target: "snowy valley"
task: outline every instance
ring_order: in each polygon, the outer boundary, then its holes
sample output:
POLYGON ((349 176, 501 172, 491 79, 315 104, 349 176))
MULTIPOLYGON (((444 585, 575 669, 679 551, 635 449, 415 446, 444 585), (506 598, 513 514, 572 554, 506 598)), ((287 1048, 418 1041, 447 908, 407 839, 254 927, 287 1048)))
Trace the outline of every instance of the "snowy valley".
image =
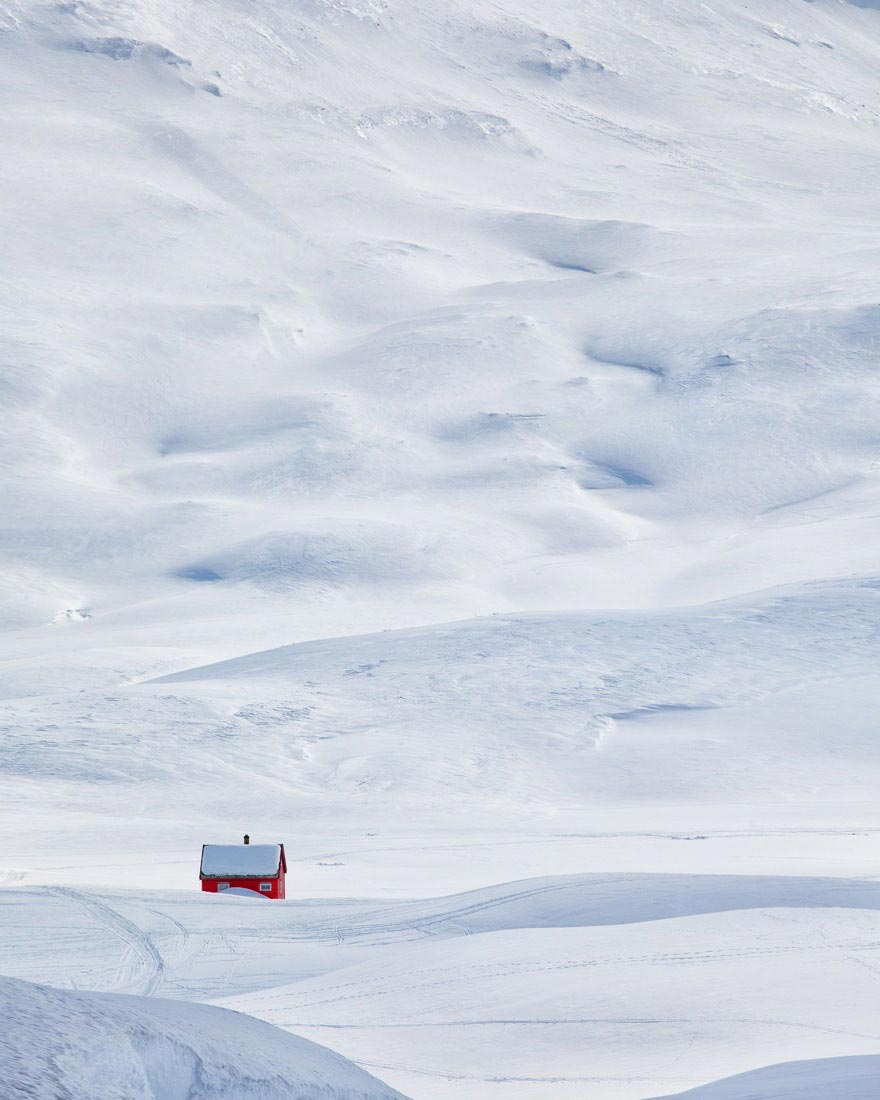
POLYGON ((0 0, 0 176, 1 622, 0 853, 0 1098, 35 1100, 875 1100, 880 1099, 880 740, 880 188, 880 8, 868 0, 468 0, 0 0), (287 847, 287 900, 199 892, 201 844, 238 844, 243 833, 287 847))

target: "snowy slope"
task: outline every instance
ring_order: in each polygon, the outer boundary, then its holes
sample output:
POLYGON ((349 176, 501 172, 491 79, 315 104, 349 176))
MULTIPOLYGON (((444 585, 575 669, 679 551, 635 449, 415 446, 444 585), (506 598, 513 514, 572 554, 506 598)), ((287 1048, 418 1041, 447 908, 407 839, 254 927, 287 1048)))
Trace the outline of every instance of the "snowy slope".
POLYGON ((197 1096, 206 1100, 399 1100, 399 1095, 332 1052, 245 1017, 207 1007, 150 999, 66 992, 0 978, 0 1014, 3 1020, 0 1050, 5 1096, 35 1100, 177 1100, 197 1096))
MULTIPOLYGON (((588 928, 768 909, 808 910, 808 918, 817 919, 821 910, 854 910, 865 914, 880 909, 880 884, 871 881, 791 876, 592 874, 527 879, 444 897, 390 901, 347 899, 290 899, 283 905, 260 904, 261 899, 206 896, 188 891, 90 891, 58 886, 7 887, 0 892, 0 936, 9 949, 4 972, 63 987, 166 997, 187 1000, 257 994, 307 978, 318 977, 361 963, 395 959, 399 945, 418 945, 494 933, 539 929, 588 928)), ((826 919, 845 920, 843 913, 826 913, 826 919)))
MULTIPOLYGON (((276 905, 264 901, 183 893, 87 892, 55 887, 0 890, 0 934, 13 951, 4 968, 64 985, 153 994, 136 1005, 178 1005, 177 1013, 192 1013, 191 1000, 211 1000, 300 1033, 355 1059, 411 1096, 574 1100, 583 1096, 632 1100, 686 1088, 777 1059, 858 1056, 875 1048, 878 884, 829 879, 594 875, 514 883, 461 896, 416 902, 298 901, 276 905)), ((831 1077, 816 1077, 810 1100, 828 1100, 831 1077)))
MULTIPOLYGON (((273 903, 179 893, 85 892, 62 888, 0 891, 0 935, 15 951, 4 967, 50 978, 56 985, 150 992, 166 1019, 193 1012, 192 1000, 212 1000, 311 1038, 353 1058, 413 1097, 536 1099, 543 1096, 624 1100, 655 1096, 781 1059, 862 1056, 877 1051, 876 1013, 878 884, 789 878, 666 877, 645 875, 526 881, 450 899, 390 904, 349 901, 273 903)), ((825 1100, 839 1093, 814 1091, 809 1100, 825 1100)))
POLYGON ((228 655, 293 640, 505 610, 688 604, 788 582, 874 569, 876 537, 876 308, 877 14, 836 0, 736 2, 553 3, 488 6, 335 0, 295 3, 4 3, 2 50, 7 161, 2 204, 10 223, 0 282, 6 291, 7 396, 4 566, 19 668, 73 665, 71 680, 183 665, 169 645, 228 655))
POLYGON ((876 913, 772 909, 601 928, 535 929, 482 934, 400 948, 395 957, 222 1002, 331 1045, 413 1095, 439 1099, 457 1095, 535 1100, 546 1095, 565 1100, 648 1097, 686 1088, 715 1075, 726 1075, 781 1059, 862 1054, 877 1048, 875 999, 878 957, 876 913))
POLYGON ((689 1091, 682 1095, 682 1100, 814 1100, 818 1095, 828 1100, 873 1100, 877 1093, 878 1064, 875 1055, 843 1058, 820 1059, 776 1065, 737 1076, 689 1091))
MULTIPOLYGON (((4 246, 0 255, 0 697, 0 974, 63 987, 63 995, 15 985, 7 1000, 39 1023, 68 1018, 73 1089, 89 1062, 84 1031, 100 1018, 114 1035, 187 1036, 176 1075, 153 1088, 138 1049, 116 1067, 162 1100, 194 1100, 191 1065, 228 1018, 188 1002, 217 1000, 328 1044, 419 1100, 636 1100, 683 1093, 736 1100, 863 1100, 880 1040, 873 1022, 876 976, 880 467, 878 463, 880 13, 874 0, 550 0, 537 6, 521 0, 0 0, 0 209, 4 246), (198 895, 201 844, 236 844, 244 831, 289 853, 288 903, 198 895)), ((307 1048, 237 1016, 233 1030, 300 1074, 307 1048)), ((341 1082, 384 1093, 337 1062, 341 1082)))
POLYGON ((71 868, 82 867, 83 881, 156 888, 194 886, 201 843, 235 842, 248 830, 254 841, 285 839, 296 893, 430 895, 513 878, 601 869, 860 875, 873 872, 880 759, 874 734, 880 654, 877 589, 872 582, 849 581, 771 593, 697 609, 644 613, 501 616, 438 627, 305 643, 84 697, 82 692, 8 701, 9 729, 0 758, 7 773, 7 798, 0 808, 10 869, 39 868, 52 882, 71 883, 71 868), (101 813, 116 815, 111 852, 94 820, 101 813), (24 804, 31 812, 27 828, 15 828, 24 804))

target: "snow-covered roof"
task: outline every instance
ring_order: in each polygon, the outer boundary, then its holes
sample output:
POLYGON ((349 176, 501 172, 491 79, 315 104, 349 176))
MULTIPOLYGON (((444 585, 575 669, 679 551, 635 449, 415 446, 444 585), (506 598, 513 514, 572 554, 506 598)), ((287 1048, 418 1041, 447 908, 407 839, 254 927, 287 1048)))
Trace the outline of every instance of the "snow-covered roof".
POLYGON ((203 846, 201 868, 201 876, 209 877, 277 877, 282 861, 282 844, 219 845, 207 844, 203 846))

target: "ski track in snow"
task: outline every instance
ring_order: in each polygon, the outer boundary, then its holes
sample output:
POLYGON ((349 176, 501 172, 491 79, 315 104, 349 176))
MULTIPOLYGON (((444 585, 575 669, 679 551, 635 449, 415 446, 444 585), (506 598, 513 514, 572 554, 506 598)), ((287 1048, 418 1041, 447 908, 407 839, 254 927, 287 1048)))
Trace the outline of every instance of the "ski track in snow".
MULTIPOLYGON (((44 893, 69 898, 88 914, 94 916, 98 924, 109 931, 123 943, 126 950, 120 967, 114 976, 109 989, 120 992, 132 993, 146 996, 156 993, 162 984, 165 967, 165 961, 150 938, 138 926, 92 894, 66 887, 42 887, 44 893)), ((175 925, 186 937, 185 930, 175 921, 175 925)))

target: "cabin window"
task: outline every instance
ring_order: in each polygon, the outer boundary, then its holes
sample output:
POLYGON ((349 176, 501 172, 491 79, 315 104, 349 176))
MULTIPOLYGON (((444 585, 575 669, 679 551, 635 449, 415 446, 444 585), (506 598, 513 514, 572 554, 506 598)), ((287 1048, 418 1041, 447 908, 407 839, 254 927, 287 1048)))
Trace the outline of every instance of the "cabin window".
POLYGON ((218 891, 221 890, 226 890, 230 888, 230 882, 218 882, 217 887, 218 891))
POLYGON ((259 885, 260 892, 270 892, 272 887, 270 882, 261 882, 259 885))

